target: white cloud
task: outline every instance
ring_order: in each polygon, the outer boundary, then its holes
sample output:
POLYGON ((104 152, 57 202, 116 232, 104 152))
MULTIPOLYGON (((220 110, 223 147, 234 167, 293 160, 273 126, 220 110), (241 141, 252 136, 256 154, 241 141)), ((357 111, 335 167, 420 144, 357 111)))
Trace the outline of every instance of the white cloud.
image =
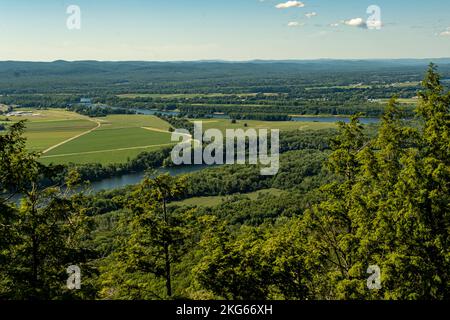
POLYGON ((289 22, 288 25, 288 27, 299 27, 304 26, 304 23, 297 22, 293 21, 294 22, 289 22))
POLYGON ((439 34, 441 37, 450 37, 450 27, 447 28, 447 29, 439 34))
POLYGON ((318 15, 317 14, 316 12, 309 12, 311 13, 307 13, 304 15, 308 18, 311 18, 318 15))
POLYGON ((281 3, 275 6, 278 9, 284 9, 298 7, 300 8, 305 6, 303 2, 297 1, 286 1, 288 2, 281 3))
POLYGON ((333 23, 328 26, 332 27, 337 27, 341 24, 337 23, 333 23))
POLYGON ((345 24, 349 26, 364 28, 365 28, 367 27, 367 23, 361 18, 355 18, 348 20, 344 21, 345 24))

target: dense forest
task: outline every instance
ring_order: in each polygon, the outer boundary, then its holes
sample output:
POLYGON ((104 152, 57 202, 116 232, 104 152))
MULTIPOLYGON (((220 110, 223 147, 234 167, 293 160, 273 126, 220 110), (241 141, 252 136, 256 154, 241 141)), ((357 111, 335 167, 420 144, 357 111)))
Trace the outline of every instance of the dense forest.
MULTIPOLYGON (((311 300, 319 299, 450 299, 450 95, 435 66, 431 65, 418 91, 410 94, 418 95, 414 121, 406 120, 410 115, 393 97, 384 108, 380 124, 376 129, 363 126, 356 114, 349 123, 340 122, 338 131, 286 133, 281 139, 280 171, 274 176, 260 177, 258 167, 246 165, 221 166, 178 177, 149 174, 141 183, 133 187, 94 194, 83 183, 96 169, 101 173, 104 168, 54 167, 41 164, 37 153, 27 152, 23 121, 9 125, 0 138, 0 299, 249 299, 311 300), (194 197, 227 195, 226 200, 211 206, 186 205, 183 200, 194 197), (81 269, 82 285, 79 290, 69 290, 66 285, 68 267, 76 265, 81 269), (381 286, 373 290, 367 288, 368 268, 375 265, 381 270, 381 286), (281 193, 261 192, 257 198, 249 197, 251 191, 279 189, 281 193), (17 194, 23 195, 20 204, 9 201, 17 194)), ((189 74, 210 74, 207 85, 201 76, 191 78, 194 84, 227 93, 234 84, 247 85, 251 92, 282 92, 282 86, 293 82, 314 85, 314 77, 299 76, 298 70, 306 64, 278 63, 276 69, 269 63, 223 65, 218 62, 212 70, 201 64, 173 65, 171 79, 180 78, 180 82, 165 81, 169 65, 137 63, 143 70, 126 77, 124 70, 134 64, 81 62, 76 65, 77 78, 63 76, 73 64, 55 61, 51 73, 45 64, 0 63, 0 85, 4 90, 0 103, 13 104, 14 94, 31 94, 43 88, 42 74, 61 81, 60 86, 47 86, 47 93, 63 90, 73 98, 58 97, 68 103, 79 101, 78 89, 83 88, 95 95, 105 95, 104 88, 113 83, 119 87, 133 83, 138 93, 142 88, 186 92, 183 80, 189 74), (246 71, 248 75, 231 79, 223 76, 223 68, 232 74, 246 71), (264 72, 265 85, 254 83, 260 72, 264 72), (12 73, 15 80, 7 83, 4 76, 12 73), (148 83, 148 74, 161 82, 148 83), (94 70, 99 76, 90 78, 94 70)), ((380 61, 369 64, 350 63, 361 71, 348 73, 346 78, 329 74, 334 86, 348 85, 365 80, 382 83, 388 78, 400 82, 416 79, 422 67, 412 68, 407 77, 401 65, 393 62, 384 69, 380 61), (371 68, 380 68, 376 74, 366 73, 371 68)), ((143 154, 133 166, 155 167, 167 160, 167 152, 143 154)), ((329 73, 328 65, 311 63, 310 68, 321 74, 329 73)), ((343 62, 334 67, 342 72, 349 66, 343 62)))
MULTIPOLYGON (((239 63, 225 62, 140 62, 56 61, 51 63, 39 62, 0 62, 0 94, 33 94, 37 93, 78 94, 81 90, 87 95, 95 95, 99 93, 112 92, 116 94, 149 92, 160 93, 221 93, 235 95, 237 88, 245 88, 241 93, 294 93, 301 88, 330 87, 346 86, 360 83, 378 85, 386 85, 411 81, 419 82, 428 62, 427 60, 314 60, 306 61, 255 61, 239 63)), ((448 78, 450 61, 446 59, 435 59, 444 75, 444 80, 448 78)))

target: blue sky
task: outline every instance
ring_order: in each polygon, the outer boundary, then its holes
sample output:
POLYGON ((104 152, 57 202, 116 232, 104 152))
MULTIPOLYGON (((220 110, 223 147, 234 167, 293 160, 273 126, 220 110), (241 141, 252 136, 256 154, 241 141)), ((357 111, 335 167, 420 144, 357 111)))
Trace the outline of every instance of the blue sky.
POLYGON ((93 59, 98 60, 196 60, 213 59, 236 60, 266 59, 371 58, 423 58, 450 57, 450 0, 409 1, 405 0, 308 0, 301 1, 273 0, 104 0, 0 0, 0 60, 21 60, 48 61, 60 59, 71 60, 93 59), (69 16, 66 12, 68 5, 78 5, 81 11, 81 30, 69 30, 65 24, 69 16), (371 30, 367 28, 368 15, 366 11, 369 5, 377 5, 381 10, 381 30, 371 30))

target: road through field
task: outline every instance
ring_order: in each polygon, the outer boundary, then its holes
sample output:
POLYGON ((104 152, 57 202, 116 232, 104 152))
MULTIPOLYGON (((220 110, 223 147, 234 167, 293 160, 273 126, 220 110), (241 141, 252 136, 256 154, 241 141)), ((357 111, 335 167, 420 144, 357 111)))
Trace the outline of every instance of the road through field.
POLYGON ((155 147, 170 146, 175 144, 173 143, 166 143, 168 144, 149 145, 145 146, 141 146, 124 148, 111 149, 107 150, 91 151, 72 153, 44 156, 40 158, 46 159, 44 158, 52 158, 69 156, 73 156, 91 154, 95 154, 108 152, 121 151, 152 148, 155 147))
POLYGON ((101 122, 97 120, 95 120, 88 118, 88 120, 96 123, 97 125, 96 127, 68 139, 49 148, 43 151, 42 154, 45 154, 67 143, 74 140, 79 138, 98 129, 101 125, 101 122))
POLYGON ((151 127, 142 127, 142 129, 143 129, 156 132, 169 133, 173 133, 167 130, 160 129, 151 127))
MULTIPOLYGON (((191 134, 176 133, 181 136, 188 136, 190 139, 187 141, 185 142, 190 142, 194 141, 194 146, 200 146, 201 144, 202 143, 198 140, 193 139, 191 134)), ((151 131, 167 133, 174 133, 176 132, 171 132, 167 130, 160 129, 149 127, 143 127, 141 128, 147 130, 151 131)))

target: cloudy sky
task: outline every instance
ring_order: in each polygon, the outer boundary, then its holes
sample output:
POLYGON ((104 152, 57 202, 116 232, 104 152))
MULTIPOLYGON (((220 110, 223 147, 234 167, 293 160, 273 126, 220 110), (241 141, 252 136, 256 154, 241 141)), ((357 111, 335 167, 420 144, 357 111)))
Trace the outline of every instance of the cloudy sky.
POLYGON ((307 0, 301 1, 265 0, 107 0, 0 0, 0 60, 21 60, 48 61, 60 59, 71 60, 198 60, 213 59, 236 60, 267 59, 368 58, 423 58, 450 57, 450 1, 446 0, 307 0), (80 29, 77 29, 77 11, 66 11, 71 4, 80 7, 80 29), (375 14, 377 10, 366 11, 370 5, 376 5, 380 10, 380 18, 375 14))

